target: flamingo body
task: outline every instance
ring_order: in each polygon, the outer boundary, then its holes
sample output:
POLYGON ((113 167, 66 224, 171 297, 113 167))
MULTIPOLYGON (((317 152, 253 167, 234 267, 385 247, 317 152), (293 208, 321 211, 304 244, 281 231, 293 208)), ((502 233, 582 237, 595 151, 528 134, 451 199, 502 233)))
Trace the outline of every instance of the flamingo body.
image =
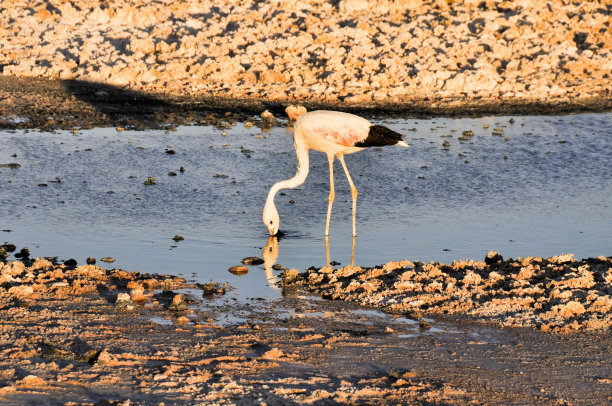
POLYGON ((367 120, 355 115, 341 112, 329 111, 314 111, 303 115, 296 121, 295 125, 296 131, 300 131, 308 147, 322 152, 335 155, 339 153, 349 153, 356 152, 363 149, 354 145, 367 137, 371 123, 367 120))
POLYGON ((355 223, 357 190, 354 185, 344 161, 344 155, 356 152, 372 146, 397 145, 409 147, 402 139, 402 135, 383 126, 374 125, 364 118, 352 114, 341 112, 320 110, 303 114, 295 122, 294 143, 298 160, 298 169, 296 174, 293 178, 274 184, 270 190, 263 212, 263 220, 272 235, 277 235, 280 221, 274 202, 274 197, 280 189, 297 187, 305 181, 309 170, 309 160, 308 151, 312 149, 326 153, 328 157, 330 176, 330 191, 325 235, 328 236, 332 204, 335 196, 333 172, 333 161, 336 156, 341 163, 351 187, 353 203, 353 236, 357 235, 355 223))

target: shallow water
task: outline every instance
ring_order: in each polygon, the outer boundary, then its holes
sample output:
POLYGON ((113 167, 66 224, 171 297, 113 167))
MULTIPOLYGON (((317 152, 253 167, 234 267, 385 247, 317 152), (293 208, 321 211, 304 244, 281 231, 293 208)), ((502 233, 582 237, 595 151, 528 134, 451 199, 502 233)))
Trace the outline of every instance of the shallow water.
MULTIPOLYGON (((118 131, 114 128, 83 129, 77 133, 0 132, 0 164, 17 162, 21 169, 0 168, 0 230, 0 240, 29 247, 33 256, 57 256, 61 259, 75 258, 81 265, 89 255, 97 258, 100 265, 149 272, 177 274, 200 281, 228 282, 238 288, 230 293, 237 297, 277 297, 281 294, 267 283, 279 273, 268 269, 273 262, 300 269, 327 264, 324 231, 329 185, 326 155, 311 151, 311 171, 305 185, 277 196, 276 202, 281 218, 281 228, 286 234, 275 249, 265 255, 266 265, 250 267, 248 275, 236 276, 226 270, 248 256, 260 256, 270 240, 260 214, 271 183, 294 176, 296 164, 291 131, 282 126, 266 131, 240 124, 225 130, 209 127, 180 127, 175 131, 118 131), (105 255, 117 259, 112 265, 99 262, 105 255), (149 176, 156 177, 156 185, 143 185, 149 176), (171 238, 178 234, 186 239, 175 243, 171 238)), ((554 117, 532 116, 465 119, 438 118, 429 120, 373 120, 405 134, 411 148, 390 147, 369 149, 345 158, 359 192, 354 264, 366 266, 404 259, 447 262, 457 259, 482 259, 490 249, 498 251, 505 257, 547 256, 571 252, 578 258, 612 254, 612 175, 610 152, 612 145, 612 114, 582 114, 554 117), (475 134, 464 141, 458 138, 469 129, 475 134), (500 127, 503 135, 492 135, 500 127)), ((351 194, 340 164, 336 163, 336 196, 329 237, 330 259, 344 265, 351 263, 351 194)))

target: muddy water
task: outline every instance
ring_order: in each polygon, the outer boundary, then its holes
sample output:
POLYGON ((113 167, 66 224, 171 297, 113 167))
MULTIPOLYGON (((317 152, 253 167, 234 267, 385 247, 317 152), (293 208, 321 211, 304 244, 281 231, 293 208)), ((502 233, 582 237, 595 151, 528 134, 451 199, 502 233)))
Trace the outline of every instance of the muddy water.
MULTIPOLYGON (((18 170, 0 166, 0 230, 0 240, 28 247, 34 256, 58 255, 61 259, 75 258, 81 265, 91 255, 103 266, 183 275, 201 281, 229 282, 238 289, 231 294, 240 297, 279 297, 279 292, 268 285, 279 271, 263 270, 275 262, 300 269, 326 265, 326 247, 323 235, 329 185, 326 157, 311 151, 311 172, 305 184, 276 197, 284 237, 266 254, 267 266, 251 266, 248 275, 234 276, 226 270, 248 256, 261 256, 269 240, 260 215, 270 184, 294 175, 296 165, 291 132, 283 124, 268 131, 239 124, 228 129, 194 126, 180 127, 175 131, 120 131, 110 128, 51 133, 0 132, 0 164, 19 163, 18 170), (113 265, 100 262, 101 257, 114 257, 113 265), (155 184, 145 185, 148 177, 155 177, 155 184), (181 241, 171 240, 176 234, 185 238, 181 241)), ((557 116, 488 117, 475 119, 387 120, 379 118, 372 120, 404 133, 411 148, 368 149, 345 159, 359 191, 355 265, 373 265, 401 259, 448 261, 456 259, 482 259, 488 250, 497 250, 505 257, 554 255, 569 252, 579 257, 612 255, 612 113, 557 116)), ((329 241, 330 259, 344 265, 350 263, 352 246, 350 190, 340 166, 336 165, 336 194, 329 241)))

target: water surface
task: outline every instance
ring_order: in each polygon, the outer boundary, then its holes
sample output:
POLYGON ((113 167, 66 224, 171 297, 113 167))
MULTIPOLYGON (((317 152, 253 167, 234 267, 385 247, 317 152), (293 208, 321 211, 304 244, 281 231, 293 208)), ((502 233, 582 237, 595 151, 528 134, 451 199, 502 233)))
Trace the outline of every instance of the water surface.
MULTIPOLYGON (((234 276, 226 270, 246 256, 260 256, 268 241, 267 229, 261 222, 261 212, 270 185, 295 174, 296 164, 291 130, 282 125, 268 131, 239 124, 229 129, 195 126, 180 127, 175 131, 118 131, 112 128, 46 133, 17 131, 0 133, 0 164, 19 162, 21 169, 0 168, 0 230, 0 240, 29 248, 34 256, 57 256, 61 259, 75 258, 81 264, 90 256, 97 258, 100 265, 148 272, 178 274, 201 281, 227 282, 239 288, 231 294, 240 297, 277 297, 280 292, 270 287, 263 266, 252 266, 247 276, 234 276), (107 266, 98 259, 109 256, 117 261, 107 266), (186 239, 175 243, 171 238, 177 234, 186 239), (155 177, 155 185, 143 184, 150 177, 155 177)), ((579 257, 612 255, 612 175, 610 152, 612 145, 612 114, 583 114, 562 116, 487 117, 472 119, 439 118, 428 120, 399 119, 375 121, 405 134, 411 148, 390 147, 369 149, 346 157, 346 162, 359 191, 355 264, 366 266, 404 259, 447 262, 457 259, 482 259, 489 250, 499 251, 504 257, 547 256, 570 252, 579 257)), ((324 231, 329 185, 326 155, 311 151, 311 171, 305 184, 276 197, 284 237, 279 241, 276 262, 300 269, 327 264, 324 231)), ((330 259, 344 265, 350 263, 352 241, 350 191, 340 165, 336 162, 336 196, 329 237, 330 259)), ((268 255, 268 266, 274 262, 275 251, 268 255)), ((279 273, 269 270, 268 277, 279 273)))

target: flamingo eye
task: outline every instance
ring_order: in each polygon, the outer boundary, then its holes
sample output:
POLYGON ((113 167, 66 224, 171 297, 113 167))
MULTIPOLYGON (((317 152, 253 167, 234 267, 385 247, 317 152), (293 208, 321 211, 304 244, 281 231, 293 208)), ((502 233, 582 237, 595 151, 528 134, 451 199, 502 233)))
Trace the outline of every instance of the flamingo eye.
POLYGON ((274 224, 273 223, 273 221, 270 221, 270 225, 274 224))

